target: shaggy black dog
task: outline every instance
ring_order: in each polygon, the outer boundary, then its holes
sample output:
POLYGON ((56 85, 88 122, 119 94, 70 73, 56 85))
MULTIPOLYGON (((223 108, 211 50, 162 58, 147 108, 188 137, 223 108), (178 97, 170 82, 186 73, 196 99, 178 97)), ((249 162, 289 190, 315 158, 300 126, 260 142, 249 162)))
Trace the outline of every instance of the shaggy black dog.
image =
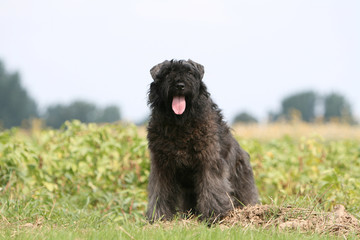
POLYGON ((149 99, 149 104, 152 111, 148 127, 148 138, 151 160, 151 167, 148 190, 149 194, 149 199, 147 217, 151 222, 158 219, 171 219, 177 211, 186 213, 190 211, 206 220, 212 221, 222 218, 234 207, 258 203, 258 197, 248 153, 243 150, 231 134, 229 128, 224 121, 221 113, 217 106, 212 100, 202 79, 204 74, 204 67, 189 59, 188 61, 182 60, 165 61, 153 67, 150 72, 154 81, 150 84, 149 99))

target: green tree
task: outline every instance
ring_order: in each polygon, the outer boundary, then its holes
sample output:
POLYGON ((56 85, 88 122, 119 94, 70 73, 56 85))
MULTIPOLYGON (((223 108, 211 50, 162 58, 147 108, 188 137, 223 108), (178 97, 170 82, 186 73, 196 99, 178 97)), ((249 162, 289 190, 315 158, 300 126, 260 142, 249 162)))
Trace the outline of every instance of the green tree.
POLYGON ((306 91, 308 92, 303 92, 292 95, 285 98, 282 102, 282 110, 281 115, 285 116, 285 118, 290 119, 292 119, 292 115, 294 111, 295 110, 299 111, 301 115, 302 120, 308 122, 312 122, 315 118, 315 106, 317 98, 317 94, 315 92, 311 91, 306 91))
POLYGON ((236 123, 258 123, 258 120, 250 114, 246 112, 242 112, 242 113, 237 114, 234 119, 233 123, 235 124, 236 123))
POLYGON ((105 107, 103 110, 100 110, 101 114, 100 115, 96 121, 97 122, 110 122, 108 123, 114 122, 120 120, 120 111, 118 107, 114 105, 113 105, 105 107))
POLYGON ((86 123, 91 122, 95 122, 97 112, 96 111, 96 107, 94 104, 88 103, 84 101, 76 101, 67 106, 60 104, 48 107, 45 116, 45 120, 47 125, 55 128, 59 128, 65 121, 70 120, 76 119, 82 122, 86 123))
POLYGON ((0 127, 1 125, 5 128, 9 128, 15 126, 20 126, 23 120, 38 117, 38 113, 37 106, 36 102, 30 97, 26 90, 22 87, 19 73, 8 73, 5 68, 1 60, 0 61, 0 127))
POLYGON ((66 121, 75 119, 79 120, 84 123, 95 122, 114 122, 120 120, 120 109, 116 106, 110 106, 103 108, 105 109, 98 108, 95 104, 84 101, 75 101, 68 105, 59 104, 52 106, 48 107, 45 116, 46 125, 51 127, 58 128, 66 121))
POLYGON ((326 96, 325 95, 324 106, 325 110, 324 113, 324 117, 325 121, 330 121, 330 120, 335 118, 349 123, 353 123, 354 121, 350 105, 344 96, 340 94, 336 93, 332 93, 326 96))

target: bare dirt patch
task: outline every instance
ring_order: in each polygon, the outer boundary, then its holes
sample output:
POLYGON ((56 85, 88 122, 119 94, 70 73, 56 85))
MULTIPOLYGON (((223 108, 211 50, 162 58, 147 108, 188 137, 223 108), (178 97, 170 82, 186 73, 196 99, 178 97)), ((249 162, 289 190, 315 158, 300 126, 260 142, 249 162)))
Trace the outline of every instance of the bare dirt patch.
POLYGON ((242 209, 236 209, 229 214, 226 218, 221 221, 221 224, 227 227, 239 226, 246 227, 277 228, 282 231, 293 230, 298 230, 304 232, 315 232, 321 234, 332 234, 340 236, 344 236, 351 235, 360 236, 360 221, 349 213, 345 211, 345 207, 341 205, 336 206, 333 212, 316 212, 311 209, 290 207, 292 206, 285 207, 281 207, 270 205, 257 205, 255 206, 249 206, 242 209))

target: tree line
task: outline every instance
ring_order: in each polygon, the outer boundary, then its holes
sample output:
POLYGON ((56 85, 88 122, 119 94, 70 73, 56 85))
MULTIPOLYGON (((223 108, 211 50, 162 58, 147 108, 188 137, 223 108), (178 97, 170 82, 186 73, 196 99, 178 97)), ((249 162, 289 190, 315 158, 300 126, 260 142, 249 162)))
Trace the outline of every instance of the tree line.
MULTIPOLYGON (((357 124, 352 112, 351 106, 346 97, 339 93, 333 92, 323 96, 313 91, 304 91, 298 93, 292 94, 284 98, 281 103, 281 110, 278 112, 270 112, 268 115, 268 122, 286 121, 290 121, 294 119, 299 119, 305 122, 315 122, 319 121, 324 122, 330 122, 335 121, 350 124, 357 124)), ((247 123, 255 123, 259 121, 250 114, 245 112, 243 112, 235 116, 234 123, 240 122, 247 123)))
POLYGON ((37 118, 42 118, 47 126, 55 128, 58 128, 67 120, 77 119, 85 123, 94 122, 98 123, 105 122, 113 122, 118 121, 122 118, 118 107, 114 105, 108 106, 104 108, 99 107, 92 103, 80 100, 67 104, 57 104, 47 107, 44 113, 40 113, 36 102, 28 93, 25 88, 21 85, 21 81, 19 73, 11 73, 6 70, 2 61, 0 59, 0 128, 10 128, 16 126, 21 126, 25 120, 37 118))

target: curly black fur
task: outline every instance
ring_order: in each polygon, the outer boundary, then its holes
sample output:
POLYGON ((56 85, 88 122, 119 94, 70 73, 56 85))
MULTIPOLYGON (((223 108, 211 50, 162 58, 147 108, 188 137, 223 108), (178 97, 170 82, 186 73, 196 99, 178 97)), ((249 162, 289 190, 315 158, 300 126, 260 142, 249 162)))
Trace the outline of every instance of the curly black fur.
POLYGON ((171 219, 177 211, 184 212, 192 211, 203 219, 211 220, 218 219, 226 215, 228 211, 234 207, 258 203, 258 197, 248 153, 243 150, 231 134, 229 128, 224 121, 221 112, 218 107, 212 100, 202 79, 204 72, 203 66, 189 59, 188 61, 181 60, 166 61, 155 66, 150 71, 154 81, 150 84, 149 99, 149 104, 152 111, 148 127, 148 138, 151 161, 151 167, 148 190, 149 194, 149 200, 147 214, 147 218, 151 221, 159 219, 171 219), (180 115, 175 114, 172 108, 172 101, 174 96, 185 96, 186 104, 185 111, 180 115))

